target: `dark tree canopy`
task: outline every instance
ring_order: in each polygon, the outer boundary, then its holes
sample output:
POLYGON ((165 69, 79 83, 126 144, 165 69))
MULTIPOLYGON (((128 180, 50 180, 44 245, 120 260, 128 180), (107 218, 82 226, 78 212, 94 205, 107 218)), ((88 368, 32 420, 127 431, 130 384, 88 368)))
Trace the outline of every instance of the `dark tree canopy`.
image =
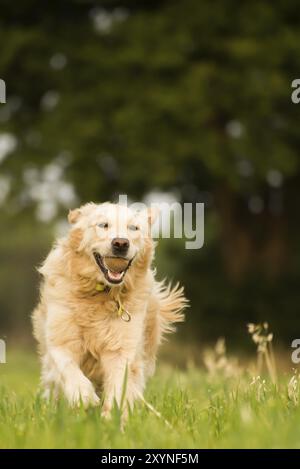
MULTIPOLYGON (((280 328, 286 338, 293 322, 300 265, 298 243, 299 153, 300 141, 299 124, 300 108, 291 102, 291 81, 300 76, 300 17, 298 1, 292 0, 237 2, 233 0, 217 1, 104 1, 100 2, 56 0, 48 3, 26 0, 19 3, 3 0, 0 9, 0 76, 7 84, 7 105, 0 104, 0 140, 12 150, 0 156, 0 194, 5 191, 5 202, 0 207, 9 227, 32 223, 40 202, 47 206, 49 194, 55 199, 55 210, 48 207, 49 221, 59 219, 69 205, 90 200, 103 201, 124 192, 137 200, 152 190, 173 191, 181 201, 206 202, 206 247, 198 252, 187 252, 177 242, 162 243, 161 268, 180 275, 193 301, 195 317, 201 309, 200 325, 207 335, 215 336, 218 318, 223 317, 229 335, 235 321, 270 319, 279 329, 282 307, 289 311, 290 325, 280 328)), ((30 235, 22 249, 29 252, 30 235)), ((197 324, 198 316, 190 323, 197 324)))

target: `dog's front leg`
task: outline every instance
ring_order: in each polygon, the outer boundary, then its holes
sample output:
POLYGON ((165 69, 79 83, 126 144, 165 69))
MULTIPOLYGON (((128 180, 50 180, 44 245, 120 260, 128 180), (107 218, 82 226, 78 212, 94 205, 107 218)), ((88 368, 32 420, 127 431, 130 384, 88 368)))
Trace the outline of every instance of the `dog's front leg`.
POLYGON ((82 341, 81 332, 75 322, 71 311, 63 305, 54 302, 49 304, 47 313, 47 328, 46 345, 48 358, 48 362, 52 364, 51 368, 54 376, 56 376, 55 380, 71 406, 77 406, 82 402, 84 406, 93 405, 97 405, 100 401, 90 380, 85 376, 80 368, 80 364, 82 355, 82 341))
POLYGON ((143 373, 141 369, 137 371, 136 366, 132 364, 128 356, 124 356, 118 352, 113 352, 109 353, 105 353, 101 358, 103 374, 104 402, 102 414, 105 417, 109 419, 114 401, 121 409, 122 397, 124 397, 124 401, 122 411, 123 415, 127 415, 128 405, 132 408, 135 399, 143 389, 143 373))
POLYGON ((71 406, 78 406, 82 402, 85 407, 99 404, 99 398, 96 393, 92 384, 86 376, 84 375, 79 366, 78 359, 76 359, 76 355, 69 349, 65 346, 53 346, 49 348, 49 354, 58 373, 59 377, 60 385, 65 396, 71 406))
POLYGON ((103 381, 104 401, 102 413, 103 416, 109 418, 110 416, 113 405, 115 401, 119 408, 121 407, 122 394, 124 386, 127 386, 125 381, 127 362, 126 358, 121 355, 117 353, 112 352, 110 353, 106 353, 101 357, 101 361, 103 373, 103 381))

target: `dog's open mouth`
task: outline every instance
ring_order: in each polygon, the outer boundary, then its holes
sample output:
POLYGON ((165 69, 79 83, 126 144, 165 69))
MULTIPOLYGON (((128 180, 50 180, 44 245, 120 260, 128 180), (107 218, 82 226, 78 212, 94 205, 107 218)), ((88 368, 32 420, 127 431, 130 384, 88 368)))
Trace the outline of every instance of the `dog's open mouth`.
POLYGON ((110 256, 102 256, 98 253, 94 251, 94 257, 97 264, 102 272, 104 276, 107 281, 113 284, 117 284, 121 283, 132 261, 122 257, 110 256))

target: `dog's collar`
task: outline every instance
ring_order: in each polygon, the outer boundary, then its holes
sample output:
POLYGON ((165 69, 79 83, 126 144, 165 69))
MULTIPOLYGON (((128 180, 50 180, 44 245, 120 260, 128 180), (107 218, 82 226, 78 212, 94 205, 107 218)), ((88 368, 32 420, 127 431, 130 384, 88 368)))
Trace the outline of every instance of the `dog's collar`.
MULTIPOLYGON (((131 320, 131 316, 129 312, 125 309, 120 299, 116 300, 115 300, 117 308, 117 316, 123 320, 125 322, 130 322, 131 320)), ((99 292, 103 292, 108 293, 111 289, 112 288, 108 286, 103 283, 97 283, 96 286, 96 290, 99 292)))

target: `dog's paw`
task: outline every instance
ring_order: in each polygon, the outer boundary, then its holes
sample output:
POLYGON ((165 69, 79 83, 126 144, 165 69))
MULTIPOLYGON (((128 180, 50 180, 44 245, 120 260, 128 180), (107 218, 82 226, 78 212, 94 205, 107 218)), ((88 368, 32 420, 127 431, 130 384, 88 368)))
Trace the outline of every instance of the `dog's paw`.
POLYGON ((82 403, 85 408, 92 406, 96 406, 100 404, 100 399, 97 395, 91 382, 85 377, 81 377, 80 380, 70 382, 66 383, 65 388, 65 394, 67 399, 69 403, 72 407, 78 407, 82 403))
POLYGON ((45 387, 44 389, 40 391, 40 395, 42 400, 46 401, 48 403, 50 401, 51 397, 51 391, 50 387, 45 387))
POLYGON ((128 419, 129 415, 129 410, 128 406, 125 406, 122 410, 122 412, 120 424, 120 429, 122 433, 126 430, 125 429, 128 419))
MULTIPOLYGON (((129 413, 129 411, 128 406, 124 406, 122 410, 120 410, 121 414, 120 425, 120 429, 123 433, 128 419, 129 413)), ((101 414, 101 417, 108 421, 111 420, 112 416, 112 408, 110 404, 106 403, 104 403, 101 414)))
POLYGON ((112 409, 111 405, 109 405, 106 403, 104 403, 101 413, 101 417, 105 419, 106 420, 110 420, 112 415, 111 416, 112 409))

